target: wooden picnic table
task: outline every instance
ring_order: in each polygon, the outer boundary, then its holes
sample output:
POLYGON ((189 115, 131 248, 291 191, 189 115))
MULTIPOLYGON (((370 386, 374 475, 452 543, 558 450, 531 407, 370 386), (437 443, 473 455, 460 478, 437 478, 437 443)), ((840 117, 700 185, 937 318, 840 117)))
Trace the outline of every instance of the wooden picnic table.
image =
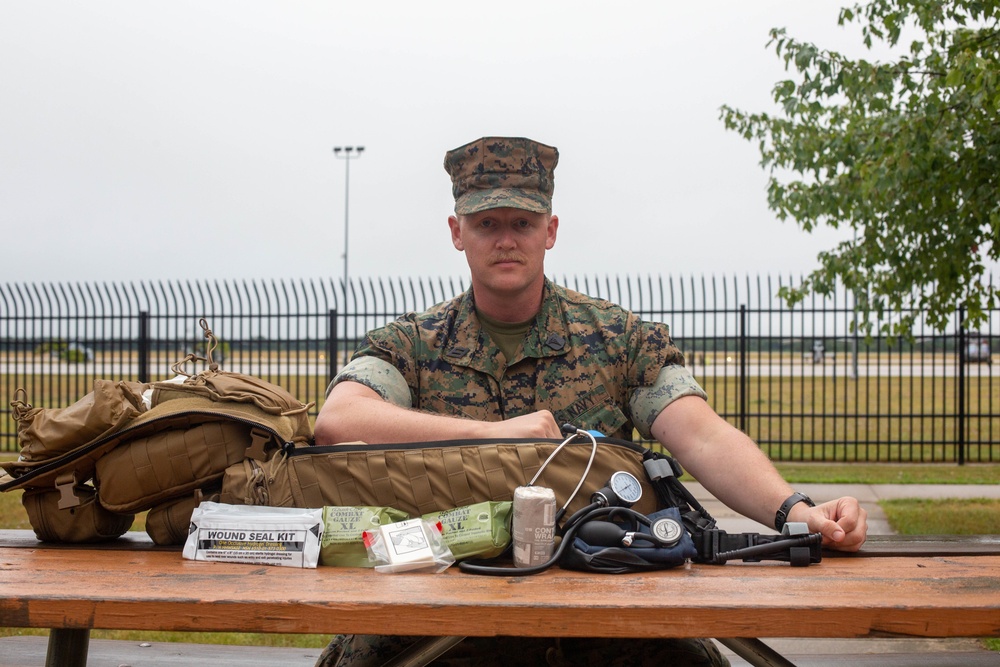
POLYGON ((552 569, 536 576, 478 576, 451 569, 441 574, 379 574, 370 569, 326 567, 303 569, 183 560, 177 548, 158 548, 136 533, 107 547, 38 544, 30 531, 0 531, 0 626, 47 628, 69 643, 52 651, 78 652, 90 629, 296 633, 343 633, 476 636, 699 637, 732 638, 773 637, 1000 637, 1000 536, 955 539, 931 538, 880 540, 874 535, 861 555, 825 558, 819 565, 795 568, 781 562, 698 564, 653 573, 608 575, 552 569))

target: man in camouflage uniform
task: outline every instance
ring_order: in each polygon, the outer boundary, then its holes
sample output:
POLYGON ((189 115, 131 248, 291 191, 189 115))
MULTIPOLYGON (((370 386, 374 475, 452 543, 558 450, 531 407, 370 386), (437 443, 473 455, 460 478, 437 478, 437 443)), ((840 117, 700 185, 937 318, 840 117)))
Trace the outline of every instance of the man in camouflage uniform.
MULTIPOLYGON (((376 443, 500 437, 561 438, 561 423, 631 440, 634 427, 643 437, 656 439, 721 501, 761 523, 806 522, 830 547, 857 551, 867 531, 865 512, 852 497, 815 505, 793 492, 754 443, 713 411, 663 324, 645 322, 619 306, 559 287, 544 277, 543 255, 555 245, 559 221, 550 208, 558 150, 526 138, 483 138, 446 153, 445 166, 453 182, 455 214, 448 219, 453 247, 466 254, 473 285, 465 294, 420 314, 410 314, 369 334, 348 365, 335 377, 315 427, 317 444, 357 441, 376 443)), ((616 664, 727 665, 710 640, 606 640, 469 638, 442 658, 440 664, 616 664)), ((402 638, 342 637, 327 650, 328 664, 376 665, 381 653, 397 650, 402 638)))

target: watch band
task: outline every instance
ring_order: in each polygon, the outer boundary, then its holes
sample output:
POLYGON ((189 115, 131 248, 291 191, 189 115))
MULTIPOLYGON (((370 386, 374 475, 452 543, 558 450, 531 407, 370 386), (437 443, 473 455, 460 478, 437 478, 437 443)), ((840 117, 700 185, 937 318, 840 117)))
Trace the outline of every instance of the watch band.
POLYGON ((807 496, 799 492, 795 492, 785 500, 776 512, 774 525, 776 530, 781 531, 786 523, 789 513, 794 505, 803 502, 811 507, 815 507, 815 503, 807 496))

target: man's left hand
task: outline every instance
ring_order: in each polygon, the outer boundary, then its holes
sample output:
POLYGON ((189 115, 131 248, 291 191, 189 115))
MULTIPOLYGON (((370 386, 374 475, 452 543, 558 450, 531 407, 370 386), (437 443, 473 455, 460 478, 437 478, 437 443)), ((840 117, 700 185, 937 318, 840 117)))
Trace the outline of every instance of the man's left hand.
POLYGON ((804 512, 794 520, 806 522, 810 531, 823 534, 823 546, 842 551, 857 552, 861 547, 867 538, 867 512, 854 497, 843 497, 838 499, 820 504, 812 508, 803 508, 808 510, 808 515, 804 512))

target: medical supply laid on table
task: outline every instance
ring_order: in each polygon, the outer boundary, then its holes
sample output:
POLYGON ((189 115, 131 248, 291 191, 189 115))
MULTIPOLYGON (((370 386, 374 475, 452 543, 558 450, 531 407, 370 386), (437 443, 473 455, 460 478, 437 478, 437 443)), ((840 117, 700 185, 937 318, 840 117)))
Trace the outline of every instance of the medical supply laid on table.
POLYGON ((523 486, 517 488, 514 493, 512 530, 514 563, 516 567, 521 568, 538 566, 546 562, 552 557, 555 541, 556 503, 554 491, 549 488, 538 486, 523 486))
POLYGON ((422 519, 412 519, 382 526, 364 533, 364 542, 370 558, 376 562, 375 568, 377 572, 386 573, 421 571, 437 573, 443 571, 455 562, 455 558, 441 537, 441 524, 433 525, 422 519))
POLYGON ((503 553, 511 543, 511 517, 512 503, 508 501, 489 501, 422 515, 423 519, 432 525, 440 523, 442 527, 442 539, 449 548, 456 560, 472 557, 483 558, 493 558, 503 553))
POLYGON ((324 531, 321 542, 320 557, 320 564, 326 566, 374 567, 375 563, 369 559, 363 540, 363 531, 376 529, 382 525, 408 520, 410 516, 403 511, 388 507, 358 506, 328 506, 323 508, 324 531))
POLYGON ((235 505, 203 501, 192 513, 191 529, 182 552, 184 559, 270 565, 304 568, 317 568, 321 537, 323 530, 322 509, 306 509, 235 505))

